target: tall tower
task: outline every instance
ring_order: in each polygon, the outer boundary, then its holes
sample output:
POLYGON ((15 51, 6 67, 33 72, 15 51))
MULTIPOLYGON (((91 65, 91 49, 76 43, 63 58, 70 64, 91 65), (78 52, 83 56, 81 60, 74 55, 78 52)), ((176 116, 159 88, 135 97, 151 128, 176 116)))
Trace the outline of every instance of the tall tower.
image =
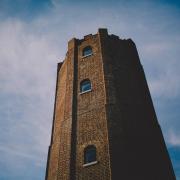
POLYGON ((158 123, 146 80, 143 69, 139 59, 135 44, 131 39, 123 40, 114 35, 108 35, 107 29, 99 29, 97 34, 84 36, 84 39, 73 39, 68 42, 68 51, 64 61, 58 64, 57 73, 57 80, 55 100, 54 115, 51 143, 49 149, 46 174, 46 180, 176 180, 160 127, 158 123))

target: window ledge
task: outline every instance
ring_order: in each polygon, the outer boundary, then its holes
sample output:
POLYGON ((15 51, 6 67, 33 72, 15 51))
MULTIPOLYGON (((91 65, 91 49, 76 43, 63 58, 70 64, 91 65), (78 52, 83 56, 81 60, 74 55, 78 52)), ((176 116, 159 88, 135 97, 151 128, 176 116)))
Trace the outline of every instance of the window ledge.
POLYGON ((79 93, 80 95, 86 93, 91 92, 93 90, 91 89, 84 91, 79 93))
POLYGON ((98 162, 99 161, 94 161, 89 163, 83 164, 83 167, 86 167, 97 164, 98 162))
POLYGON ((85 58, 93 55, 94 54, 90 54, 82 56, 82 58, 85 58))

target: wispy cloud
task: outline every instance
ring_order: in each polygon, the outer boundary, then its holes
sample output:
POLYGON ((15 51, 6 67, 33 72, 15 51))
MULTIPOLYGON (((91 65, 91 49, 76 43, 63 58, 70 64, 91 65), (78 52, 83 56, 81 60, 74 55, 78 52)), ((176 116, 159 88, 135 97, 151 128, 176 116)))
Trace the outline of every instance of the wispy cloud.
POLYGON ((180 147, 180 133, 176 132, 172 129, 170 129, 168 135, 168 140, 169 144, 173 146, 177 146, 180 147))
MULTIPOLYGON (((0 166, 5 166, 4 161, 9 164, 8 167, 15 169, 22 167, 28 166, 30 160, 39 166, 44 169, 46 162, 47 148, 49 143, 53 108, 53 101, 55 85, 56 64, 59 55, 57 47, 48 39, 48 36, 43 36, 33 31, 29 31, 30 25, 18 20, 7 20, 0 24, 0 71, 0 89, 1 93, 0 98, 1 102, 0 109, 1 122, 0 120, 1 132, 0 140, 2 146, 0 147, 1 155, 6 154, 8 155, 2 157, 0 162, 0 166)), ((15 175, 20 174, 21 171, 14 171, 10 173, 15 175)), ((17 177, 18 180, 21 177, 17 177)))

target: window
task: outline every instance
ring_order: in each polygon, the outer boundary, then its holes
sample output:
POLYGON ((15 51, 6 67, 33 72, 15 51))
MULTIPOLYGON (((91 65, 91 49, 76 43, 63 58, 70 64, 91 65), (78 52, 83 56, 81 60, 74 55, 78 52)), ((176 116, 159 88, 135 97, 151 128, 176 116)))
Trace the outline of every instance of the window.
POLYGON ((86 147, 84 151, 84 164, 92 163, 93 162, 97 162, 96 159, 96 147, 94 145, 90 145, 86 147))
POLYGON ((80 91, 81 93, 86 92, 91 90, 91 83, 89 79, 87 79, 83 80, 80 84, 80 91))
POLYGON ((88 46, 84 48, 83 51, 83 55, 84 57, 92 55, 92 48, 89 46, 88 46))

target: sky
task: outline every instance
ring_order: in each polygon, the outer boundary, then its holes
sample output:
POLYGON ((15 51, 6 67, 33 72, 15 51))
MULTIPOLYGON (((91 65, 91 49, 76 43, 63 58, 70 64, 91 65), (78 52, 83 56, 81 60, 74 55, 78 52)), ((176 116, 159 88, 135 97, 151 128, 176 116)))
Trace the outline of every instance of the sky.
POLYGON ((136 44, 142 64, 143 65, 155 108, 157 115, 173 165, 177 179, 180 180, 180 86, 180 20, 180 1, 170 0, 128 0, 86 0, 0 0, 0 110, 0 180, 44 180, 45 174, 48 147, 50 143, 50 139, 53 115, 53 108, 55 92, 56 75, 57 63, 64 59, 67 49, 67 41, 74 37, 82 39, 84 35, 97 33, 98 28, 108 28, 109 34, 117 34, 121 39, 132 38, 136 44))

